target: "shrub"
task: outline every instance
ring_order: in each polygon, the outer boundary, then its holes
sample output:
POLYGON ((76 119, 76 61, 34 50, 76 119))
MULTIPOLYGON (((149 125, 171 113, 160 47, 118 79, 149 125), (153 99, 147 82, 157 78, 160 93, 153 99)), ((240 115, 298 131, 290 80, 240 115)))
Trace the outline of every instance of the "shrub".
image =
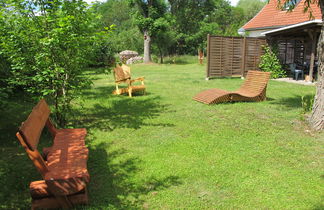
POLYGON ((314 100, 315 96, 313 95, 309 95, 307 96, 302 96, 301 99, 302 111, 304 115, 306 113, 312 111, 313 105, 314 104, 314 100))
POLYGON ((267 72, 271 72, 271 78, 281 78, 286 76, 286 72, 284 71, 276 54, 269 46, 263 46, 264 51, 265 51, 264 55, 261 56, 261 61, 259 65, 260 69, 263 71, 267 72))
MULTIPOLYGON (((26 91, 38 98, 46 97, 50 103, 54 103, 54 118, 58 124, 64 126, 67 118, 66 116, 70 108, 71 102, 84 88, 90 86, 91 80, 83 74, 84 69, 87 67, 93 58, 101 39, 106 39, 112 28, 106 27, 98 32, 97 17, 89 11, 88 6, 85 2, 81 1, 48 0, 38 1, 24 0, 16 1, 6 1, 0 8, 0 54, 7 57, 10 64, 10 77, 6 80, 12 87, 21 87, 26 91)), ((3 93, 2 98, 7 97, 3 93)))

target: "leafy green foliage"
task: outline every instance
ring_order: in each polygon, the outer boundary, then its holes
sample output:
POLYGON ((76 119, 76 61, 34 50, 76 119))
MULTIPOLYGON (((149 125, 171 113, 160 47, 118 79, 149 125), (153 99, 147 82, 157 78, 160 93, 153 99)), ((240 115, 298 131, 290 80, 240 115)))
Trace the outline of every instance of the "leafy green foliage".
POLYGON ((161 29, 165 28, 164 24, 165 22, 160 20, 163 18, 165 14, 167 9, 165 1, 161 0, 131 0, 130 2, 130 6, 137 8, 134 12, 135 23, 136 23, 139 28, 142 32, 147 31, 150 36, 154 36, 155 33, 161 29))
POLYGON ((176 53, 181 54, 196 54, 198 48, 206 48, 207 34, 220 35, 237 35, 237 30, 241 25, 242 18, 240 17, 240 13, 235 12, 238 11, 230 6, 229 2, 222 0, 198 0, 200 1, 192 0, 169 0, 171 12, 175 20, 174 29, 177 33, 176 39, 177 43, 174 47, 176 53))
POLYGON ((176 32, 172 30, 172 23, 173 19, 170 15, 166 15, 165 17, 157 19, 154 24, 157 26, 155 27, 160 29, 158 31, 157 29, 153 37, 153 53, 159 55, 160 59, 160 63, 163 63, 163 57, 168 54, 168 53, 173 45, 175 45, 176 41, 176 32))
POLYGON ((263 48, 265 52, 264 55, 261 56, 261 61, 259 65, 260 69, 263 71, 267 72, 271 72, 271 78, 279 78, 284 77, 286 76, 286 72, 284 71, 276 54, 269 46, 264 46, 263 48))
POLYGON ((110 43, 114 50, 118 52, 127 49, 135 50, 139 52, 143 52, 143 35, 140 31, 148 30, 152 40, 153 53, 158 54, 162 59, 161 55, 165 56, 177 54, 196 54, 198 48, 206 48, 207 34, 233 36, 238 36, 237 31, 247 20, 244 15, 243 9, 238 7, 231 7, 228 1, 222 0, 185 0, 151 1, 131 0, 129 5, 127 0, 110 0, 104 3, 98 3, 94 5, 96 12, 100 15, 105 27, 115 23, 116 29, 110 39, 110 43))
MULTIPOLYGON (((165 30, 168 26, 168 22, 164 19, 167 9, 166 4, 164 0, 131 0, 130 3, 131 6, 135 6, 137 9, 134 14, 135 22, 143 34, 144 40, 144 63, 151 62, 151 42, 153 38, 159 39, 158 35, 163 39, 167 34, 162 33, 167 31, 165 30)), ((161 53, 161 48, 159 48, 161 53)))
POLYGON ((303 108, 302 113, 304 114, 312 111, 313 106, 314 102, 314 99, 315 95, 308 95, 304 96, 301 96, 301 100, 302 110, 303 108))
POLYGON ((10 85, 9 84, 8 78, 11 76, 10 73, 10 64, 7 59, 7 58, 2 56, 1 53, 1 49, 0 51, 0 110, 5 107, 6 103, 5 103, 12 90, 12 86, 10 85))
POLYGON ((267 2, 268 1, 258 0, 240 0, 237 5, 237 8, 241 8, 243 10, 244 14, 244 20, 245 22, 250 20, 251 19, 264 7, 267 2))
POLYGON ((143 35, 138 28, 135 22, 133 15, 135 9, 129 6, 129 0, 110 0, 105 2, 100 3, 100 2, 95 3, 92 7, 94 13, 99 15, 100 19, 100 24, 104 27, 109 27, 113 24, 115 26, 113 31, 107 41, 107 43, 113 53, 124 51, 125 50, 143 51, 143 35))
POLYGON ((80 0, 74 1, 52 0, 38 0, 34 1, 16 0, 14 1, 4 1, 4 6, 0 8, 0 47, 1 53, 7 57, 11 65, 11 72, 12 76, 8 78, 9 84, 15 87, 20 87, 38 97, 46 97, 54 103, 56 120, 61 125, 66 124, 66 118, 71 102, 78 94, 80 90, 90 85, 90 80, 82 75, 82 71, 89 64, 93 57, 98 46, 98 41, 107 37, 111 29, 107 28, 103 31, 97 31, 96 18, 87 8, 87 4, 80 0))

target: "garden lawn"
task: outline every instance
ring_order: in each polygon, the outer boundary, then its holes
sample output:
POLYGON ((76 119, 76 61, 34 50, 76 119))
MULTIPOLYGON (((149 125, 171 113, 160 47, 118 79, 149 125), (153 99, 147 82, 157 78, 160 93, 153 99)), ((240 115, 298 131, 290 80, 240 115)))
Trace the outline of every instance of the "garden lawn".
MULTIPOLYGON (((91 177, 89 189, 90 205, 77 207, 81 209, 231 209, 324 209, 324 164, 323 160, 324 134, 310 132, 302 118, 301 96, 312 97, 315 87, 304 86, 274 81, 270 81, 267 91, 268 101, 256 103, 230 103, 214 105, 206 105, 192 100, 193 96, 200 91, 210 88, 220 88, 234 91, 244 81, 238 78, 205 80, 205 66, 183 62, 182 64, 146 65, 140 64, 131 66, 133 77, 144 76, 147 89, 146 95, 137 94, 132 98, 125 96, 115 96, 110 93, 114 90, 113 76, 97 73, 93 70, 86 73, 93 78, 94 86, 90 89, 84 90, 80 99, 74 103, 74 115, 70 125, 76 127, 86 127, 88 131, 87 144, 90 150, 88 166, 91 177)), ((18 125, 25 119, 34 104, 29 101, 22 103, 21 98, 14 101, 4 114, 6 122, 1 122, 0 127, 1 134, 0 181, 1 187, 0 208, 28 208, 29 204, 28 186, 29 182, 40 178, 14 136, 18 125), (23 112, 17 116, 18 111, 23 112)))

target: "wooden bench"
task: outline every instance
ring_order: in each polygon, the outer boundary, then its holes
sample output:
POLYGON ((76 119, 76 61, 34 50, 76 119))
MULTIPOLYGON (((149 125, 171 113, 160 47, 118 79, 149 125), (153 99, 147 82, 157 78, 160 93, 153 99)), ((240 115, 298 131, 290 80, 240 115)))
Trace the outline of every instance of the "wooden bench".
POLYGON ((44 99, 35 106, 26 121, 22 123, 20 128, 16 135, 19 141, 26 151, 29 157, 33 162, 35 166, 42 176, 44 180, 34 181, 30 183, 30 191, 32 199, 32 209, 43 208, 69 208, 76 204, 88 204, 87 188, 90 178, 87 168, 88 150, 85 145, 86 129, 56 129, 49 119, 50 111, 49 107, 44 99), (45 125, 53 136, 53 143, 51 147, 43 149, 43 154, 41 155, 37 148, 42 131, 45 125))

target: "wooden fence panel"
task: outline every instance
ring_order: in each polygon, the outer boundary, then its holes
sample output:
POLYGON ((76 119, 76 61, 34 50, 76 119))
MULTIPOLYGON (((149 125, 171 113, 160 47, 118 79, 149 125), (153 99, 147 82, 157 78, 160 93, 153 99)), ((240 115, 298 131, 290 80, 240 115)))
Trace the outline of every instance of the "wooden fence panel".
POLYGON ((212 36, 208 35, 207 56, 208 63, 207 66, 207 78, 214 77, 222 77, 241 76, 245 75, 248 70, 259 70, 258 66, 260 61, 260 57, 263 52, 261 46, 266 43, 265 39, 253 38, 232 37, 212 36))
POLYGON ((246 49, 245 56, 246 56, 245 61, 243 76, 245 76, 248 70, 260 70, 259 68, 260 58, 262 54, 263 56, 263 51, 262 46, 266 44, 266 40, 265 39, 255 38, 246 38, 246 44, 245 51, 246 49))

